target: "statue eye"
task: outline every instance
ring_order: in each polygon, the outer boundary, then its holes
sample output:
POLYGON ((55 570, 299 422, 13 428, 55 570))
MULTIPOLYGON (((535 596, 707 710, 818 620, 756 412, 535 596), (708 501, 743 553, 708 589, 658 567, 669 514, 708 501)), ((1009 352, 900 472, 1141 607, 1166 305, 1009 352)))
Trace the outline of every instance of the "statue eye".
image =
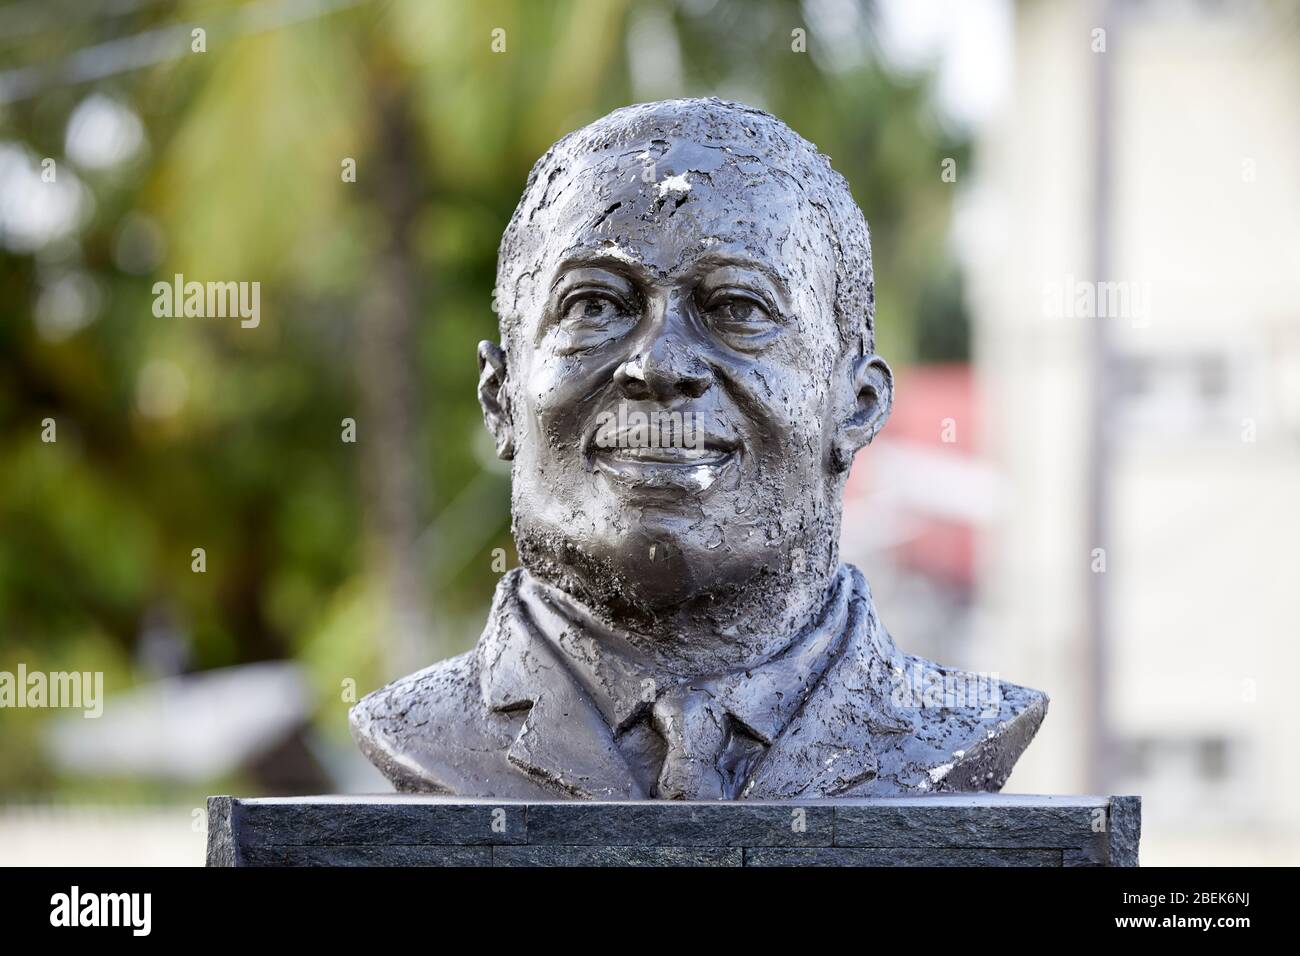
POLYGON ((561 319, 561 323, 572 326, 601 327, 622 313, 621 304, 611 296, 600 293, 588 293, 570 297, 565 303, 561 319))
POLYGON ((738 290, 727 289, 715 294, 708 299, 705 308, 705 316, 711 329, 731 346, 744 350, 759 349, 772 340, 780 330, 766 304, 753 294, 738 290))
POLYGON ((591 350, 623 335, 635 321, 635 314, 629 305, 610 291, 585 289, 572 293, 561 302, 557 330, 561 337, 559 347, 567 354, 591 350))

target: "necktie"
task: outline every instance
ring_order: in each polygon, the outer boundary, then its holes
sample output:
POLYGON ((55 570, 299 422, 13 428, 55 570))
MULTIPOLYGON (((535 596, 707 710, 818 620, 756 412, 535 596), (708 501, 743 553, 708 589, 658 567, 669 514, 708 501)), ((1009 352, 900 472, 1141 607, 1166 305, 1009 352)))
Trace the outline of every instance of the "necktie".
POLYGON ((654 725, 666 742, 666 755, 658 776, 656 795, 662 799, 729 799, 727 782, 718 766, 718 760, 726 747, 729 736, 727 715, 707 691, 685 685, 662 696, 653 704, 652 717, 654 725))

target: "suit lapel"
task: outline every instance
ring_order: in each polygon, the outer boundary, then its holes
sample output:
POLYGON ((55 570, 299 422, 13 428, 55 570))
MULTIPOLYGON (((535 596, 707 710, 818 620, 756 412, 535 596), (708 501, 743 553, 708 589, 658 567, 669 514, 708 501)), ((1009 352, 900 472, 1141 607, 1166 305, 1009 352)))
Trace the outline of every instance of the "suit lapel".
POLYGON ((489 632, 479 644, 481 693, 488 708, 499 713, 529 708, 527 718, 507 753, 508 761, 522 772, 542 780, 572 796, 591 799, 640 799, 645 797, 613 740, 611 731, 595 705, 538 630, 537 621, 519 596, 519 577, 506 586, 494 612, 489 632))
MULTIPOLYGON (((538 619, 520 597, 519 578, 504 584, 479 649, 480 690, 487 707, 494 712, 529 711, 506 755, 517 770, 569 795, 589 799, 643 799, 648 796, 634 778, 598 708, 539 631, 538 619)), ((899 713, 890 693, 890 672, 898 656, 891 639, 877 620, 866 583, 856 569, 849 568, 853 578, 843 647, 799 710, 779 734, 752 773, 740 796, 749 799, 787 799, 832 796, 855 790, 877 778, 880 768, 873 739, 910 732, 910 723, 899 713)))
POLYGON ((896 712, 889 695, 889 671, 895 655, 893 644, 877 620, 866 583, 856 568, 849 568, 853 576, 845 646, 799 710, 771 746, 741 793, 744 799, 785 799, 835 796, 870 782, 880 771, 872 739, 873 735, 903 732, 909 726, 896 712))

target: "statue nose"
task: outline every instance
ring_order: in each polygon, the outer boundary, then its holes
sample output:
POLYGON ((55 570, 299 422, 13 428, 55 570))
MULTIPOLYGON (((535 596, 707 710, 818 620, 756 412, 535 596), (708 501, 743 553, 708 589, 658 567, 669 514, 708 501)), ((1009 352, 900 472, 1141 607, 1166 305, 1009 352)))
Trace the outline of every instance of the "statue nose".
POLYGON ((641 350, 621 364, 615 371, 614 378, 616 384, 629 399, 652 398, 665 401, 681 396, 697 398, 703 395, 713 383, 713 371, 690 346, 675 336, 662 336, 650 348, 641 350))

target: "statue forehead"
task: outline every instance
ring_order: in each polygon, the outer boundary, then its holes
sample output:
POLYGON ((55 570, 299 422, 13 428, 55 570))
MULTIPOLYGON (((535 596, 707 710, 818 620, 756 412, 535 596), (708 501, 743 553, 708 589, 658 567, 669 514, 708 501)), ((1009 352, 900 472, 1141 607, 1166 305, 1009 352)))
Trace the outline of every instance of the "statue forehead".
POLYGON ((704 129, 699 123, 663 123, 656 114, 645 121, 602 129, 598 123, 561 142, 544 171, 529 217, 546 231, 546 240, 536 250, 541 279, 547 268, 585 251, 602 252, 641 263, 661 273, 669 273, 704 252, 750 257, 767 263, 793 286, 803 284, 831 255, 815 210, 803 193, 807 187, 767 154, 776 152, 766 138, 728 127, 704 129))
POLYGON ((736 250, 768 267, 791 290, 794 309, 833 315, 841 326, 838 332, 865 347, 871 340, 872 287, 869 239, 866 224, 844 181, 817 148, 770 114, 744 105, 711 99, 666 101, 623 108, 559 140, 535 166, 500 246, 496 289, 503 338, 513 337, 519 323, 539 317, 537 310, 568 261, 582 258, 584 250, 633 261, 664 277, 687 274, 705 251, 724 257, 736 250))

